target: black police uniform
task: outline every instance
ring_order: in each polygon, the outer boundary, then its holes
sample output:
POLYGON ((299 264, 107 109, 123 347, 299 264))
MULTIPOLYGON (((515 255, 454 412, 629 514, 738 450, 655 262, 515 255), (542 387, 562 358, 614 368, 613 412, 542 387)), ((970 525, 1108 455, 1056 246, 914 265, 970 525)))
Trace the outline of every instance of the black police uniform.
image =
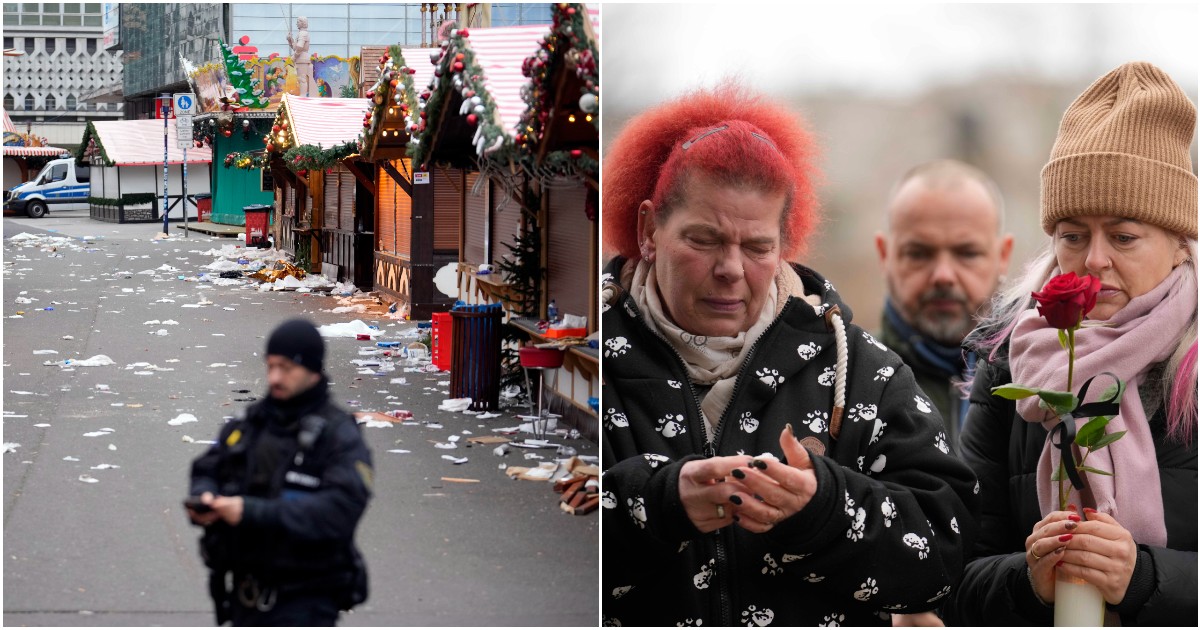
POLYGON ((235 625, 334 625, 339 612, 366 600, 367 580, 365 565, 353 541, 354 530, 370 499, 372 478, 371 456, 353 416, 330 402, 327 381, 324 376, 319 384, 285 402, 268 398, 249 406, 244 417, 226 423, 214 445, 193 463, 190 489, 193 497, 209 491, 216 495, 245 497, 242 521, 235 527, 221 521, 206 527, 200 550, 210 570, 210 591, 215 601, 218 625, 230 620, 235 625))

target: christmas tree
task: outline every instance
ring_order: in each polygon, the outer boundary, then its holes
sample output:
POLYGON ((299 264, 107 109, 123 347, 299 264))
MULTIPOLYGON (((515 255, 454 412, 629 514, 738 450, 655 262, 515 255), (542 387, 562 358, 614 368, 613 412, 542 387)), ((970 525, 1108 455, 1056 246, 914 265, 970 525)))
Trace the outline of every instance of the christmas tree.
POLYGON ((248 69, 236 54, 223 42, 219 42, 221 49, 228 80, 236 93, 237 103, 231 98, 228 104, 237 107, 243 107, 255 109, 262 109, 268 106, 268 100, 264 97, 258 80, 253 78, 252 72, 248 69))

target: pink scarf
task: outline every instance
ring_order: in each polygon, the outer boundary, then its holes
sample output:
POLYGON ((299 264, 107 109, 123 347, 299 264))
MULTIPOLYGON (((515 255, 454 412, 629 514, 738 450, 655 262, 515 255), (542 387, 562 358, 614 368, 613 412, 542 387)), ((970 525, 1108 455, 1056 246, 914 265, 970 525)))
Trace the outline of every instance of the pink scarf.
MULTIPOLYGON (((1137 389, 1152 366, 1168 359, 1177 347, 1173 345, 1196 311, 1197 289, 1194 281, 1188 281, 1182 264, 1155 288, 1131 301, 1106 322, 1087 325, 1076 332, 1075 393, 1082 382, 1107 370, 1127 383, 1118 414, 1106 427, 1106 432, 1128 431, 1122 439, 1087 456, 1087 466, 1116 473, 1114 477, 1092 474, 1086 477, 1097 501, 1096 509, 1114 517, 1140 543, 1164 547, 1167 538, 1160 482, 1153 440, 1137 389)), ((1066 390, 1068 353, 1059 345, 1057 329, 1050 328, 1033 307, 1020 315, 1011 337, 1011 371, 1014 382, 1043 389, 1066 390)), ((1057 483, 1050 480, 1059 463, 1059 451, 1047 440, 1038 463, 1037 476, 1038 497, 1043 516, 1057 509, 1057 483)), ((1027 422, 1039 422, 1049 431, 1061 421, 1038 407, 1037 396, 1017 401, 1017 411, 1027 422)), ((1087 402, 1095 400, 1112 382, 1103 376, 1090 389, 1087 402)), ((1077 492, 1072 489, 1069 501, 1080 504, 1077 492)), ((1078 429, 1088 419, 1076 419, 1078 429)))

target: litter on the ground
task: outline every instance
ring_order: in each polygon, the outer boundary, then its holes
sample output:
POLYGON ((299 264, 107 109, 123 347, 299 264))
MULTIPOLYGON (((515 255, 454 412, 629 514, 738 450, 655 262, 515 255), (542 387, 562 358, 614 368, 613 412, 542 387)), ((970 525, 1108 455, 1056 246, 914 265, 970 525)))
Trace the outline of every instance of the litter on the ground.
POLYGON ((187 413, 182 413, 173 419, 168 421, 167 425, 174 426, 180 426, 187 423, 198 422, 198 419, 193 414, 187 413))
POLYGON ((460 465, 468 462, 468 457, 457 458, 453 456, 449 455, 443 455, 442 459, 450 461, 456 465, 460 465))

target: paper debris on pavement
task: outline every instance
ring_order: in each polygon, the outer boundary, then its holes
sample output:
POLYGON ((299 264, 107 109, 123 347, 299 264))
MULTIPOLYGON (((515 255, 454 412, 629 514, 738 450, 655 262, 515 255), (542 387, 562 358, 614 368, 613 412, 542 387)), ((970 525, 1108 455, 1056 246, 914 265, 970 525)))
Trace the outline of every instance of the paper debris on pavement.
POLYGON ((460 465, 468 462, 468 457, 457 458, 453 456, 449 455, 443 455, 441 458, 452 462, 456 465, 460 465))
POLYGON ((187 413, 182 413, 173 419, 168 421, 167 425, 174 426, 180 426, 187 423, 198 422, 198 419, 193 414, 187 413))
POLYGON ((17 448, 21 447, 20 443, 6 442, 0 445, 0 453, 15 453, 17 448))
POLYGON ((501 444, 511 442, 510 438, 498 436, 474 436, 467 439, 468 442, 480 444, 501 444))
POLYGON ((370 428, 387 428, 393 426, 394 420, 385 415, 371 412, 356 412, 355 415, 356 422, 370 428))
POLYGON ((511 477, 531 481, 539 481, 543 482, 551 480, 558 470, 558 462, 544 462, 535 468, 530 468, 514 466, 510 466, 506 468, 505 473, 511 477))
POLYGON ((361 320, 354 320, 350 322, 330 324, 320 326, 318 330, 322 337, 339 338, 355 338, 361 334, 376 336, 384 334, 382 330, 372 328, 361 320))
POLYGON ((87 483, 98 483, 99 480, 86 474, 79 476, 79 481, 87 483))

